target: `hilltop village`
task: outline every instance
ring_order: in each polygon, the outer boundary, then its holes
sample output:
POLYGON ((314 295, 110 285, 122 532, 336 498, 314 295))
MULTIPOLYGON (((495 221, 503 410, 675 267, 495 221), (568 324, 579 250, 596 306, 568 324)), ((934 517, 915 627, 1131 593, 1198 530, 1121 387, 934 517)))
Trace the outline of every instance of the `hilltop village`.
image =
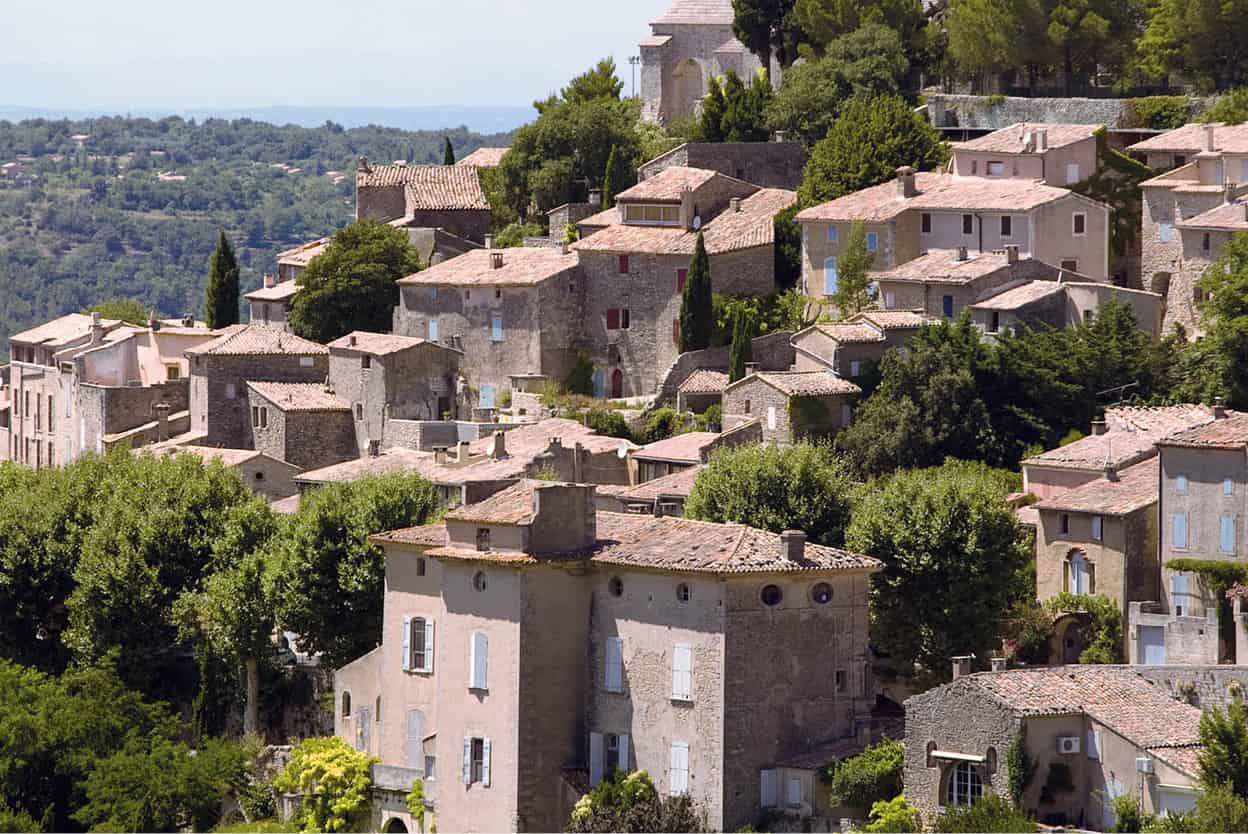
MULTIPOLYGON (((639 43, 640 93, 631 101, 605 61, 538 106, 540 118, 597 125, 592 162, 522 128, 511 147, 482 147, 441 164, 357 159, 353 223, 282 253, 249 291, 223 231, 203 306, 175 319, 114 301, 12 334, 0 393, 0 620, 13 636, 0 676, 70 704, 115 685, 134 716, 164 700, 198 729, 173 732, 152 718, 100 748, 66 766, 83 791, 0 775, 0 819, 47 830, 274 824, 273 830, 470 831, 715 830, 828 831, 1243 830, 1248 713, 1248 382, 1242 369, 1248 314, 1248 124, 1193 107, 1166 125, 1126 117, 1126 99, 1004 96, 1018 76, 981 72, 969 94, 934 89, 919 102, 845 86, 842 114, 820 129, 810 111, 773 130, 759 114, 831 58, 749 41, 729 0, 676 0, 639 43), (233 770, 169 801, 167 817, 111 799, 107 774, 209 767, 229 759, 233 770), (198 763, 157 766, 155 739, 198 763), (611 122, 629 106, 641 117, 617 143, 611 122), (243 754, 222 752, 239 737, 259 740, 243 754)), ((956 26, 957 12, 940 3, 921 10, 928 26, 956 26)))

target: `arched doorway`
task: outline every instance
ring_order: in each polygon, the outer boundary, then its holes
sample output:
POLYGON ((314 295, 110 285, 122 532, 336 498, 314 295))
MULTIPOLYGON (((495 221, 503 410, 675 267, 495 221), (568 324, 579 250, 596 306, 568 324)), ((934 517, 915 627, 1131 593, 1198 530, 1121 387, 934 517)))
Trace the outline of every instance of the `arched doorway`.
POLYGON ((1087 614, 1063 614, 1053 624, 1053 650, 1051 656, 1051 662, 1063 665, 1077 665, 1080 661, 1080 655, 1087 645, 1087 614))
POLYGON ((386 823, 382 831, 386 834, 407 834, 408 829, 405 823, 399 817, 391 817, 386 823))
POLYGON ((622 371, 617 368, 612 372, 611 379, 611 399, 621 399, 624 395, 624 379, 622 371))
POLYGON ((677 66, 673 74, 673 88, 671 116, 678 117, 694 113, 706 94, 706 84, 701 66, 694 59, 689 59, 677 66))

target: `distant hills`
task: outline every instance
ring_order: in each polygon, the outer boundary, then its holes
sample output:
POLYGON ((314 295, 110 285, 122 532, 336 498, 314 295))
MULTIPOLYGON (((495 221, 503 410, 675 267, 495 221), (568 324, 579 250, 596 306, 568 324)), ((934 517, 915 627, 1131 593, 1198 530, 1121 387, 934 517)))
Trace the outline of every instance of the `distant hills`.
POLYGON ((200 121, 210 118, 236 119, 245 118, 282 126, 288 124, 311 128, 319 127, 329 120, 346 128, 374 125, 413 131, 449 129, 462 126, 475 133, 487 134, 508 132, 533 119, 536 115, 531 106, 422 106, 400 107, 338 106, 293 106, 281 105, 253 108, 210 108, 181 110, 176 112, 157 110, 137 110, 125 113, 108 112, 104 110, 40 108, 0 105, 0 121, 16 122, 29 119, 81 119, 105 116, 127 116, 157 119, 173 115, 200 121))

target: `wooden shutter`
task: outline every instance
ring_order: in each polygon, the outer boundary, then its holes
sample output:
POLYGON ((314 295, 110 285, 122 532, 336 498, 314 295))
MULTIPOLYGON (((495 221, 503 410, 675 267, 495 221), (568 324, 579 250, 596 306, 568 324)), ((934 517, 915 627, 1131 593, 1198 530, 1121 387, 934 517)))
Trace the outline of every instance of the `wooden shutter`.
POLYGON ((482 784, 487 787, 491 784, 491 742, 488 737, 483 739, 482 774, 482 784))
POLYGON ((760 772, 760 806, 764 808, 776 807, 777 803, 777 795, 778 771, 774 769, 765 769, 760 772))
POLYGON ((472 738, 466 736, 463 740, 463 782, 466 784, 471 784, 472 778, 472 738))
POLYGON ((669 779, 669 789, 672 796, 688 793, 688 744, 684 742, 673 742, 671 746, 670 772, 669 779))
POLYGON ((411 650, 411 616, 403 616, 402 646, 402 668, 405 672, 410 670, 411 650))
POLYGON ((626 734, 622 734, 618 736, 619 762, 618 767, 625 772, 631 772, 630 753, 630 737, 626 734))
POLYGON ((429 673, 433 673, 434 653, 434 622, 430 619, 425 619, 425 664, 422 671, 429 673))
POLYGON ((606 326, 608 330, 615 330, 619 329, 619 308, 611 308, 606 311, 606 326))
POLYGON ((602 780, 604 767, 604 739, 602 734, 590 732, 589 767, 590 782, 591 786, 595 786, 602 780))
POLYGON ((472 634, 471 647, 471 679, 470 688, 483 690, 488 688, 487 684, 488 662, 488 639, 484 633, 476 632, 472 634))
POLYGON ((692 700, 692 652, 690 644, 677 644, 673 651, 673 683, 672 698, 685 701, 692 700))
POLYGON ((613 692, 622 692, 622 638, 607 638, 606 645, 605 672, 605 679, 604 683, 606 690, 613 692))

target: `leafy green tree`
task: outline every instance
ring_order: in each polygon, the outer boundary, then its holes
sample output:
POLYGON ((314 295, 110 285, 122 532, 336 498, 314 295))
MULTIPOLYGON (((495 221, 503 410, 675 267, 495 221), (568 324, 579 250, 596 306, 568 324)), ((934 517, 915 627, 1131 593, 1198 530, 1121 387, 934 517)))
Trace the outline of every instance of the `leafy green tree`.
POLYGON ((1155 0, 1149 5, 1147 28, 1137 47, 1138 59, 1143 68, 1154 77, 1165 78, 1172 73, 1182 73, 1191 77, 1199 87, 1209 91, 1229 89, 1243 85, 1248 79, 1242 65, 1248 54, 1248 23, 1242 3, 1213 0, 1155 0))
POLYGON ((890 801, 902 793, 902 772, 904 767, 905 747, 903 742, 887 739, 864 749, 862 753, 844 760, 836 765, 832 777, 830 796, 833 805, 844 805, 864 810, 873 809, 877 803, 890 801))
POLYGON ((1059 614, 1080 613, 1088 615, 1090 620, 1087 646, 1080 653, 1079 660, 1080 664, 1120 664, 1124 662, 1123 651, 1123 613, 1114 600, 1104 595, 1078 595, 1064 592, 1046 600, 1043 607, 1047 613, 1050 627, 1059 614))
POLYGON ((952 460, 935 469, 902 471, 858 498, 845 538, 848 549, 882 559, 885 569, 871 578, 871 632, 873 644, 885 651, 897 673, 908 677, 918 671, 920 681, 948 680, 950 657, 967 654, 988 655, 996 644, 1003 621, 1020 588, 1016 577, 1029 561, 1029 544, 1005 498, 1010 490, 1009 476, 980 464, 952 460))
POLYGON ((624 84, 618 77, 614 58, 608 57, 601 60, 591 69, 572 79, 568 86, 561 90, 560 97, 566 102, 575 104, 602 99, 619 100, 624 84))
POLYGON ((564 388, 567 393, 580 396, 591 397, 595 396, 594 381, 594 367, 588 354, 582 352, 577 354, 577 359, 564 382, 564 388))
POLYGON ((1008 800, 997 795, 987 793, 974 805, 949 807, 935 818, 932 829, 937 832, 958 832, 965 834, 976 832, 1036 832, 1038 828, 1037 824, 1027 816, 1025 812, 1011 804, 1008 800))
POLYGON ((541 225, 533 223, 511 223, 496 233, 494 237, 494 248, 519 248, 525 246, 525 239, 531 237, 542 237, 547 232, 541 225))
POLYGON ((150 311, 140 300, 128 298, 119 298, 103 301, 90 306, 83 312, 88 313, 98 312, 104 320, 118 320, 130 324, 146 327, 154 316, 154 311, 150 311))
POLYGON ((1210 382, 1196 384, 1205 389, 1211 388, 1227 397, 1229 405, 1237 409, 1248 409, 1248 233, 1235 233, 1225 245, 1221 255, 1206 271, 1199 284, 1206 299, 1201 308, 1206 334, 1196 352, 1208 361, 1195 370, 1210 382))
POLYGON ((0 831, 4 834, 30 834, 30 832, 42 832, 43 828, 38 820, 23 811, 13 811, 4 801, 0 799, 0 831))
POLYGON ((1072 96, 1076 75, 1095 72, 1097 56, 1107 52, 1114 36, 1114 21, 1108 6, 1112 4, 1103 0, 1059 0, 1049 13, 1048 38, 1059 51, 1065 95, 1072 96))
POLYGON ((699 232, 696 239, 695 248, 690 264, 683 293, 679 321, 679 349, 681 353, 709 348, 713 322, 712 282, 709 258, 705 248, 703 234, 699 232))
POLYGON ((602 197, 602 204, 604 208, 611 208, 615 206, 616 195, 622 190, 622 173, 619 169, 619 161, 614 146, 608 156, 603 178, 602 197))
POLYGON ((725 110, 722 119, 720 131, 725 142, 766 142, 770 135, 765 123, 765 110, 772 97, 772 91, 766 73, 760 70, 748 87, 738 77, 735 72, 730 71, 724 83, 725 110))
POLYGON ((268 580, 280 627, 298 633, 310 652, 323 653, 323 664, 335 669, 372 649, 381 638, 382 603, 385 567, 383 549, 368 540, 369 535, 429 523, 437 509, 437 493, 429 482, 416 475, 394 474, 323 487, 304 496, 297 513, 291 515, 272 544, 273 563, 268 580))
POLYGON ((948 35, 948 52, 962 75, 980 80, 991 74, 1009 71, 1019 66, 1021 57, 1019 37, 1024 26, 1019 14, 1030 8, 1031 4, 1017 0, 954 0, 950 3, 946 20, 948 35))
POLYGON ((637 437, 638 442, 644 445, 666 439, 679 434, 692 430, 688 416, 669 406, 656 409, 649 414, 637 437))
POLYGON ((453 145, 449 137, 445 137, 443 164, 447 166, 454 165, 456 161, 453 145))
POLYGON ((837 285, 831 300, 840 318, 846 319, 873 306, 870 290, 872 281, 869 272, 874 262, 874 253, 868 250, 865 225, 856 220, 851 226, 845 245, 837 260, 837 285))
POLYGON ((291 328, 298 335, 314 341, 328 342, 354 331, 388 332, 392 323, 393 311, 399 300, 398 280, 419 270, 421 266, 418 253, 403 231, 372 220, 362 219, 334 234, 324 252, 312 260, 296 280, 300 289, 294 300, 290 317, 291 328))
POLYGON ((1248 708, 1242 699, 1236 698, 1223 710, 1215 705, 1203 711, 1198 729, 1201 745, 1198 757, 1201 784, 1207 790, 1226 784, 1237 797, 1248 799, 1248 708))
POLYGON ((932 168, 944 160, 944 147, 936 130, 899 98, 886 96, 872 97, 855 97, 846 103, 824 139, 816 145, 806 166, 798 198, 801 205, 812 206, 892 179, 898 166, 908 165, 918 169, 932 168))
POLYGON ((716 143, 726 141, 722 127, 727 108, 727 103, 725 95, 725 83, 716 77, 710 77, 707 82, 708 91, 704 99, 696 138, 703 142, 716 143))
POLYGON ((775 277, 777 288, 783 292, 793 290, 801 276, 801 229, 795 218, 799 207, 794 205, 778 213, 774 219, 774 261, 775 277))
POLYGON ((572 832, 697 832, 708 830, 704 813, 697 808, 687 794, 672 796, 660 796, 648 774, 644 771, 625 772, 617 770, 605 778, 587 794, 583 795, 573 808, 566 830, 572 832))
POLYGON ((787 68, 797 56, 796 45, 800 32, 796 31, 796 22, 792 15, 794 0, 733 0, 734 21, 733 26, 734 34, 754 54, 758 57, 763 68, 770 69, 773 55, 782 68, 787 68))
POLYGON ((778 533, 791 529, 803 530, 812 542, 832 546, 842 546, 854 496, 853 478, 847 466, 826 446, 805 443, 783 448, 760 445, 743 446, 716 452, 694 486, 686 504, 686 517, 709 521, 738 523, 778 533))
POLYGON ((299 815, 302 832, 339 832, 363 830, 370 804, 371 765, 380 760, 354 749, 338 737, 306 738, 294 747, 289 763, 273 780, 275 789, 281 792, 303 794, 303 800, 299 815))
POLYGON ((902 834, 922 831, 922 821, 920 812, 906 801, 904 795, 899 795, 889 800, 875 802, 870 810, 868 823, 864 826, 863 830, 872 834, 902 834))
POLYGON ((747 364, 752 363, 752 342, 754 328, 748 312, 741 312, 735 319, 729 355, 729 382, 735 382, 745 377, 747 364))
POLYGON ((1248 121, 1248 87, 1238 87, 1227 91, 1216 99, 1214 104, 1201 113, 1199 121, 1209 123, 1222 123, 1238 125, 1248 121))
POLYGON ((222 229, 219 233, 217 247, 211 258, 206 293, 206 322, 209 328, 222 328, 238 323, 240 316, 240 304, 239 267, 233 248, 222 229))
POLYGON ((851 33, 870 23, 885 24, 897 31, 912 63, 924 51, 925 21, 922 4, 916 0, 862 0, 856 3, 843 0, 796 0, 793 15, 806 36, 808 45, 816 55, 822 54, 828 45, 838 37, 851 33))
POLYGON ((1186 830, 1194 832, 1235 832, 1248 830, 1248 800, 1241 794, 1236 792, 1230 784, 1221 784, 1207 788, 1197 799, 1196 806, 1190 819, 1186 820, 1189 824, 1186 830))

